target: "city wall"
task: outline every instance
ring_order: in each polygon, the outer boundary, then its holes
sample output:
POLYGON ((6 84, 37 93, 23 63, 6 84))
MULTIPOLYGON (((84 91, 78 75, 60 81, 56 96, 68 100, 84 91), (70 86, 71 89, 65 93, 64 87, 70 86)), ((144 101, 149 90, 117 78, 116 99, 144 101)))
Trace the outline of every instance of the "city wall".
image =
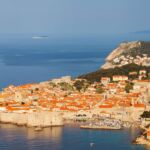
POLYGON ((57 112, 40 112, 24 113, 8 112, 0 112, 0 122, 3 123, 9 123, 19 125, 25 125, 29 127, 34 127, 39 126, 43 127, 54 126, 59 126, 63 125, 63 119, 61 114, 57 112))

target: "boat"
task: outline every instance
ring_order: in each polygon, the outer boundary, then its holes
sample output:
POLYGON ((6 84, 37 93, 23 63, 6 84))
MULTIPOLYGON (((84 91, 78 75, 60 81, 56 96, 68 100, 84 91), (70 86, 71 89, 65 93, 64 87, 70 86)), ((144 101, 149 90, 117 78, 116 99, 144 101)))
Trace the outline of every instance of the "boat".
POLYGON ((92 141, 90 144, 90 147, 93 147, 94 145, 94 143, 92 141))
POLYGON ((126 128, 130 128, 131 127, 131 123, 127 122, 125 122, 124 124, 123 122, 123 127, 126 128))
POLYGON ((39 126, 34 129, 36 131, 42 131, 43 129, 43 128, 39 126))

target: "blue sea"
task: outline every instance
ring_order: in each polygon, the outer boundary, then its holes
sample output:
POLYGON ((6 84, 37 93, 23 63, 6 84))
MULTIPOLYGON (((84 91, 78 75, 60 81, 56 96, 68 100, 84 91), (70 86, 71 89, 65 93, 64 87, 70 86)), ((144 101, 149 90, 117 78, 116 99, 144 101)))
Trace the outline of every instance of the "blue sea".
POLYGON ((54 78, 56 78, 67 75, 71 75, 72 77, 76 77, 83 74, 99 69, 102 64, 103 64, 106 57, 110 52, 120 44, 120 42, 127 41, 138 40, 140 39, 147 40, 150 38, 145 35, 141 36, 125 35, 124 36, 118 35, 113 35, 101 36, 101 38, 96 36, 86 37, 73 37, 75 38, 67 37, 59 37, 61 38, 50 36, 45 39, 32 39, 32 35, 0 35, 0 89, 11 84, 18 85, 31 82, 38 82, 48 80, 54 78))
POLYGON ((50 39, 46 40, 42 39, 41 40, 29 39, 12 40, 7 43, 5 38, 5 42, 0 41, 0 89, 11 84, 18 85, 31 82, 38 82, 48 80, 54 78, 56 78, 67 75, 71 75, 72 77, 76 77, 79 75, 87 73, 99 69, 104 62, 105 57, 107 56, 114 46, 110 44, 106 45, 100 42, 95 43, 95 42, 91 43, 88 41, 83 41, 85 42, 79 41, 75 42, 65 41, 51 42, 50 39))
POLYGON ((3 150, 57 150, 149 150, 149 147, 144 146, 140 145, 136 145, 132 144, 132 142, 139 133, 139 131, 135 128, 128 129, 116 131, 96 130, 87 130, 81 129, 79 128, 79 124, 75 123, 68 123, 70 124, 67 124, 63 127, 56 127, 46 128, 42 131, 38 132, 33 129, 34 128, 18 127, 14 125, 2 124, 1 123, 0 132, 0 149, 3 150))

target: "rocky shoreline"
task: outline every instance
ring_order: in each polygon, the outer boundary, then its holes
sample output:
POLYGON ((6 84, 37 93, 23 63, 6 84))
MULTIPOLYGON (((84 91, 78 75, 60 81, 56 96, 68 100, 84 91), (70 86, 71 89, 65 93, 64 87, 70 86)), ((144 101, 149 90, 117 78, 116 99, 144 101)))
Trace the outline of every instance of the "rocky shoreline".
POLYGON ((141 125, 142 133, 133 141, 133 144, 139 144, 139 145, 147 145, 147 146, 150 146, 150 138, 149 138, 149 134, 150 132, 149 132, 149 129, 145 127, 144 128, 141 125), (144 129, 144 130, 143 130, 144 129))
POLYGON ((146 138, 142 135, 138 137, 137 137, 135 141, 133 141, 133 144, 148 145, 150 146, 150 140, 144 139, 146 138))

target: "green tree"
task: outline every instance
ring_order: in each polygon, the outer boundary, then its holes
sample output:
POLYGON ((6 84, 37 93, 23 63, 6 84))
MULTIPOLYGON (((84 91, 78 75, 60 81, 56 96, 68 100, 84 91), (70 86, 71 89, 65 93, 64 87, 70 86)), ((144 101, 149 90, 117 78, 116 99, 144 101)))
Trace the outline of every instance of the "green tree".
POLYGON ((53 87, 53 88, 57 86, 54 82, 49 82, 49 85, 53 87))
POLYGON ((142 115, 140 116, 143 118, 150 118, 150 111, 144 111, 142 115))
POLYGON ((87 82, 86 80, 79 80, 75 81, 74 85, 77 90, 79 91, 83 90, 84 91, 89 87, 90 83, 91 82, 87 82))
POLYGON ((102 93, 104 92, 103 88, 101 86, 97 86, 99 87, 96 87, 96 92, 101 94, 102 93))
POLYGON ((59 84, 60 88, 61 86, 61 90, 68 91, 73 91, 74 90, 73 86, 66 82, 62 82, 60 83, 59 84))
POLYGON ((129 91, 133 89, 133 83, 132 82, 128 82, 125 87, 125 91, 128 93, 131 92, 129 91))

